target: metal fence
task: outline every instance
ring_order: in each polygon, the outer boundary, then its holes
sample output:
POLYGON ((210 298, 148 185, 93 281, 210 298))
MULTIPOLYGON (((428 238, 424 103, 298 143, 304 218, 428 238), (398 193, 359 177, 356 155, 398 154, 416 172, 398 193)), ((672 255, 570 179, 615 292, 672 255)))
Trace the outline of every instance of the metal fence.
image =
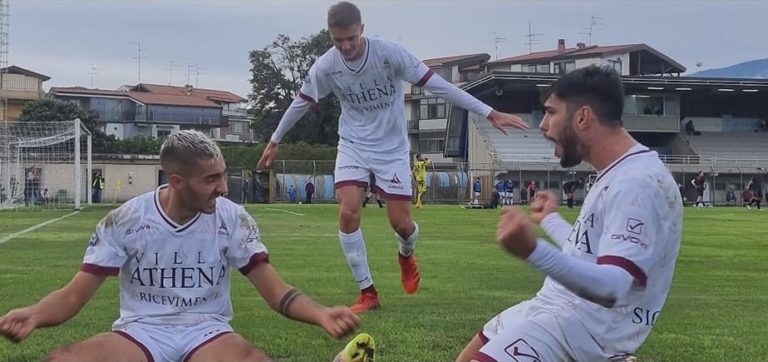
MULTIPOLYGON (((472 186, 475 179, 479 177, 482 187, 479 202, 490 201, 492 191, 499 180, 507 181, 512 187, 513 200, 515 204, 528 202, 527 187, 532 182, 536 182, 539 190, 550 190, 563 197, 562 186, 567 181, 583 178, 589 183, 597 174, 585 164, 565 171, 554 161, 541 161, 498 164, 472 164, 462 163, 431 166, 428 170, 426 183, 428 187, 425 202, 429 204, 460 204, 470 202, 473 198, 472 186)), ((229 196, 233 201, 258 203, 289 202, 289 190, 293 187, 296 191, 295 202, 306 202, 306 184, 311 181, 316 189, 311 201, 322 203, 335 202, 334 175, 334 161, 277 161, 269 172, 257 172, 250 170, 230 170, 229 196)), ((761 174, 755 167, 743 167, 721 168, 708 166, 685 167, 667 164, 677 181, 684 197, 690 201, 696 200, 695 190, 690 182, 699 170, 706 173, 708 186, 704 199, 706 203, 718 205, 729 204, 741 204, 740 195, 749 179, 755 174, 761 174)), ((578 189, 574 195, 577 203, 583 201, 588 187, 578 189)))

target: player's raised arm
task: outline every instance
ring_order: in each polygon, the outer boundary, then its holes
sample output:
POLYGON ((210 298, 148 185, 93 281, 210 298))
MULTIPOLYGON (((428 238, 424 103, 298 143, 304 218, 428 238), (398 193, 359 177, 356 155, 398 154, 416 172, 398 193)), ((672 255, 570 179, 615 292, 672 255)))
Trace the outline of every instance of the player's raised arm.
POLYGON ((343 337, 354 331, 360 323, 360 319, 346 307, 326 307, 315 302, 308 296, 284 282, 269 263, 257 263, 247 275, 248 278, 271 308, 289 318, 323 327, 329 334, 337 338, 343 337))
POLYGON ((51 293, 35 304, 24 308, 12 310, 0 318, 0 334, 14 342, 20 342, 26 338, 37 328, 42 327, 55 326, 65 322, 77 314, 87 303, 102 284, 106 277, 81 271, 77 273, 68 285, 51 293))

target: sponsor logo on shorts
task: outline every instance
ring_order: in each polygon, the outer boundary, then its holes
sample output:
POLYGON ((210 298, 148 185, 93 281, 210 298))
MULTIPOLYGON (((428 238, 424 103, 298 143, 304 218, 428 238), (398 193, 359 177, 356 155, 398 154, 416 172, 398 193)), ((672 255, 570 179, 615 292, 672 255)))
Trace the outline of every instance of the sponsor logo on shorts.
POLYGON ((339 166, 339 170, 356 169, 361 169, 361 167, 356 165, 345 165, 343 166, 339 166))
POLYGON ((542 362, 538 353, 532 346, 523 339, 519 339, 514 342, 506 347, 504 350, 515 362, 542 362))

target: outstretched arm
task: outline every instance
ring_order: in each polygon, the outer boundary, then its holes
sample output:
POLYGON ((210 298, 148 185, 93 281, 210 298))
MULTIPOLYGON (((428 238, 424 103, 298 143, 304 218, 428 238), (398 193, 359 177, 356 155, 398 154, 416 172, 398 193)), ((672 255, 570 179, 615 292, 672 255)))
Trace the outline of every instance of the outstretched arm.
POLYGON ((269 168, 278 153, 278 146, 282 139, 285 135, 307 111, 314 102, 310 98, 300 93, 293 101, 279 122, 277 128, 271 137, 270 141, 265 148, 257 165, 257 169, 262 169, 269 168))
POLYGON ((87 303, 102 284, 106 277, 81 271, 77 273, 70 283, 64 287, 51 293, 34 305, 10 311, 0 319, 0 335, 5 337, 15 342, 20 342, 30 335, 34 329, 41 327, 55 326, 63 323, 77 314, 87 303))
POLYGON ((514 115, 497 111, 461 89, 448 82, 438 75, 429 72, 425 76, 424 88, 430 92, 450 102, 470 111, 486 118, 492 123, 495 128, 499 129, 502 133, 507 134, 505 127, 512 127, 524 130, 528 128, 527 122, 514 115))
POLYGON ((337 338, 342 337, 354 331, 361 320, 346 307, 326 307, 314 302, 311 298, 284 282, 271 265, 265 261, 257 264, 247 275, 248 278, 271 308, 289 318, 323 327, 328 333, 337 338))

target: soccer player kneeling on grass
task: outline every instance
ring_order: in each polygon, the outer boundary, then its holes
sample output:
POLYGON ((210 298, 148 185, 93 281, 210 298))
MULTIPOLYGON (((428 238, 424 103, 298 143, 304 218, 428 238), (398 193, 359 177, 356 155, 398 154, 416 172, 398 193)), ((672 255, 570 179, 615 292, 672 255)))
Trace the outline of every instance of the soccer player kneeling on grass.
POLYGON ((659 316, 669 291, 679 250, 682 230, 682 204, 677 184, 656 153, 635 141, 621 125, 624 93, 618 74, 611 69, 591 66, 568 73, 552 85, 544 106, 546 114, 540 126, 546 137, 555 143, 555 153, 563 167, 570 168, 585 160, 598 171, 598 176, 573 227, 557 211, 557 198, 548 191, 537 193, 530 218, 517 208, 505 208, 497 227, 497 240, 508 252, 525 260, 547 276, 543 286, 534 298, 515 305, 492 318, 461 352, 457 361, 628 361, 647 337, 659 316), (534 222, 538 223, 560 249, 536 237, 534 222))
POLYGON ((244 208, 221 196, 227 193, 226 166, 218 146, 199 131, 180 131, 170 135, 161 148, 160 161, 165 172, 170 175, 169 183, 152 192, 134 198, 111 212, 99 223, 86 251, 80 270, 68 285, 50 294, 34 305, 11 311, 0 319, 0 334, 16 342, 24 341, 35 328, 59 325, 73 317, 81 310, 109 275, 120 278, 120 317, 113 325, 112 332, 100 334, 53 352, 47 361, 201 361, 269 361, 267 355, 231 329, 230 267, 234 267, 247 277, 270 306, 289 318, 321 326, 334 337, 342 337, 355 329, 360 320, 346 307, 324 307, 284 282, 270 264, 266 248, 261 241, 257 225, 244 208))

